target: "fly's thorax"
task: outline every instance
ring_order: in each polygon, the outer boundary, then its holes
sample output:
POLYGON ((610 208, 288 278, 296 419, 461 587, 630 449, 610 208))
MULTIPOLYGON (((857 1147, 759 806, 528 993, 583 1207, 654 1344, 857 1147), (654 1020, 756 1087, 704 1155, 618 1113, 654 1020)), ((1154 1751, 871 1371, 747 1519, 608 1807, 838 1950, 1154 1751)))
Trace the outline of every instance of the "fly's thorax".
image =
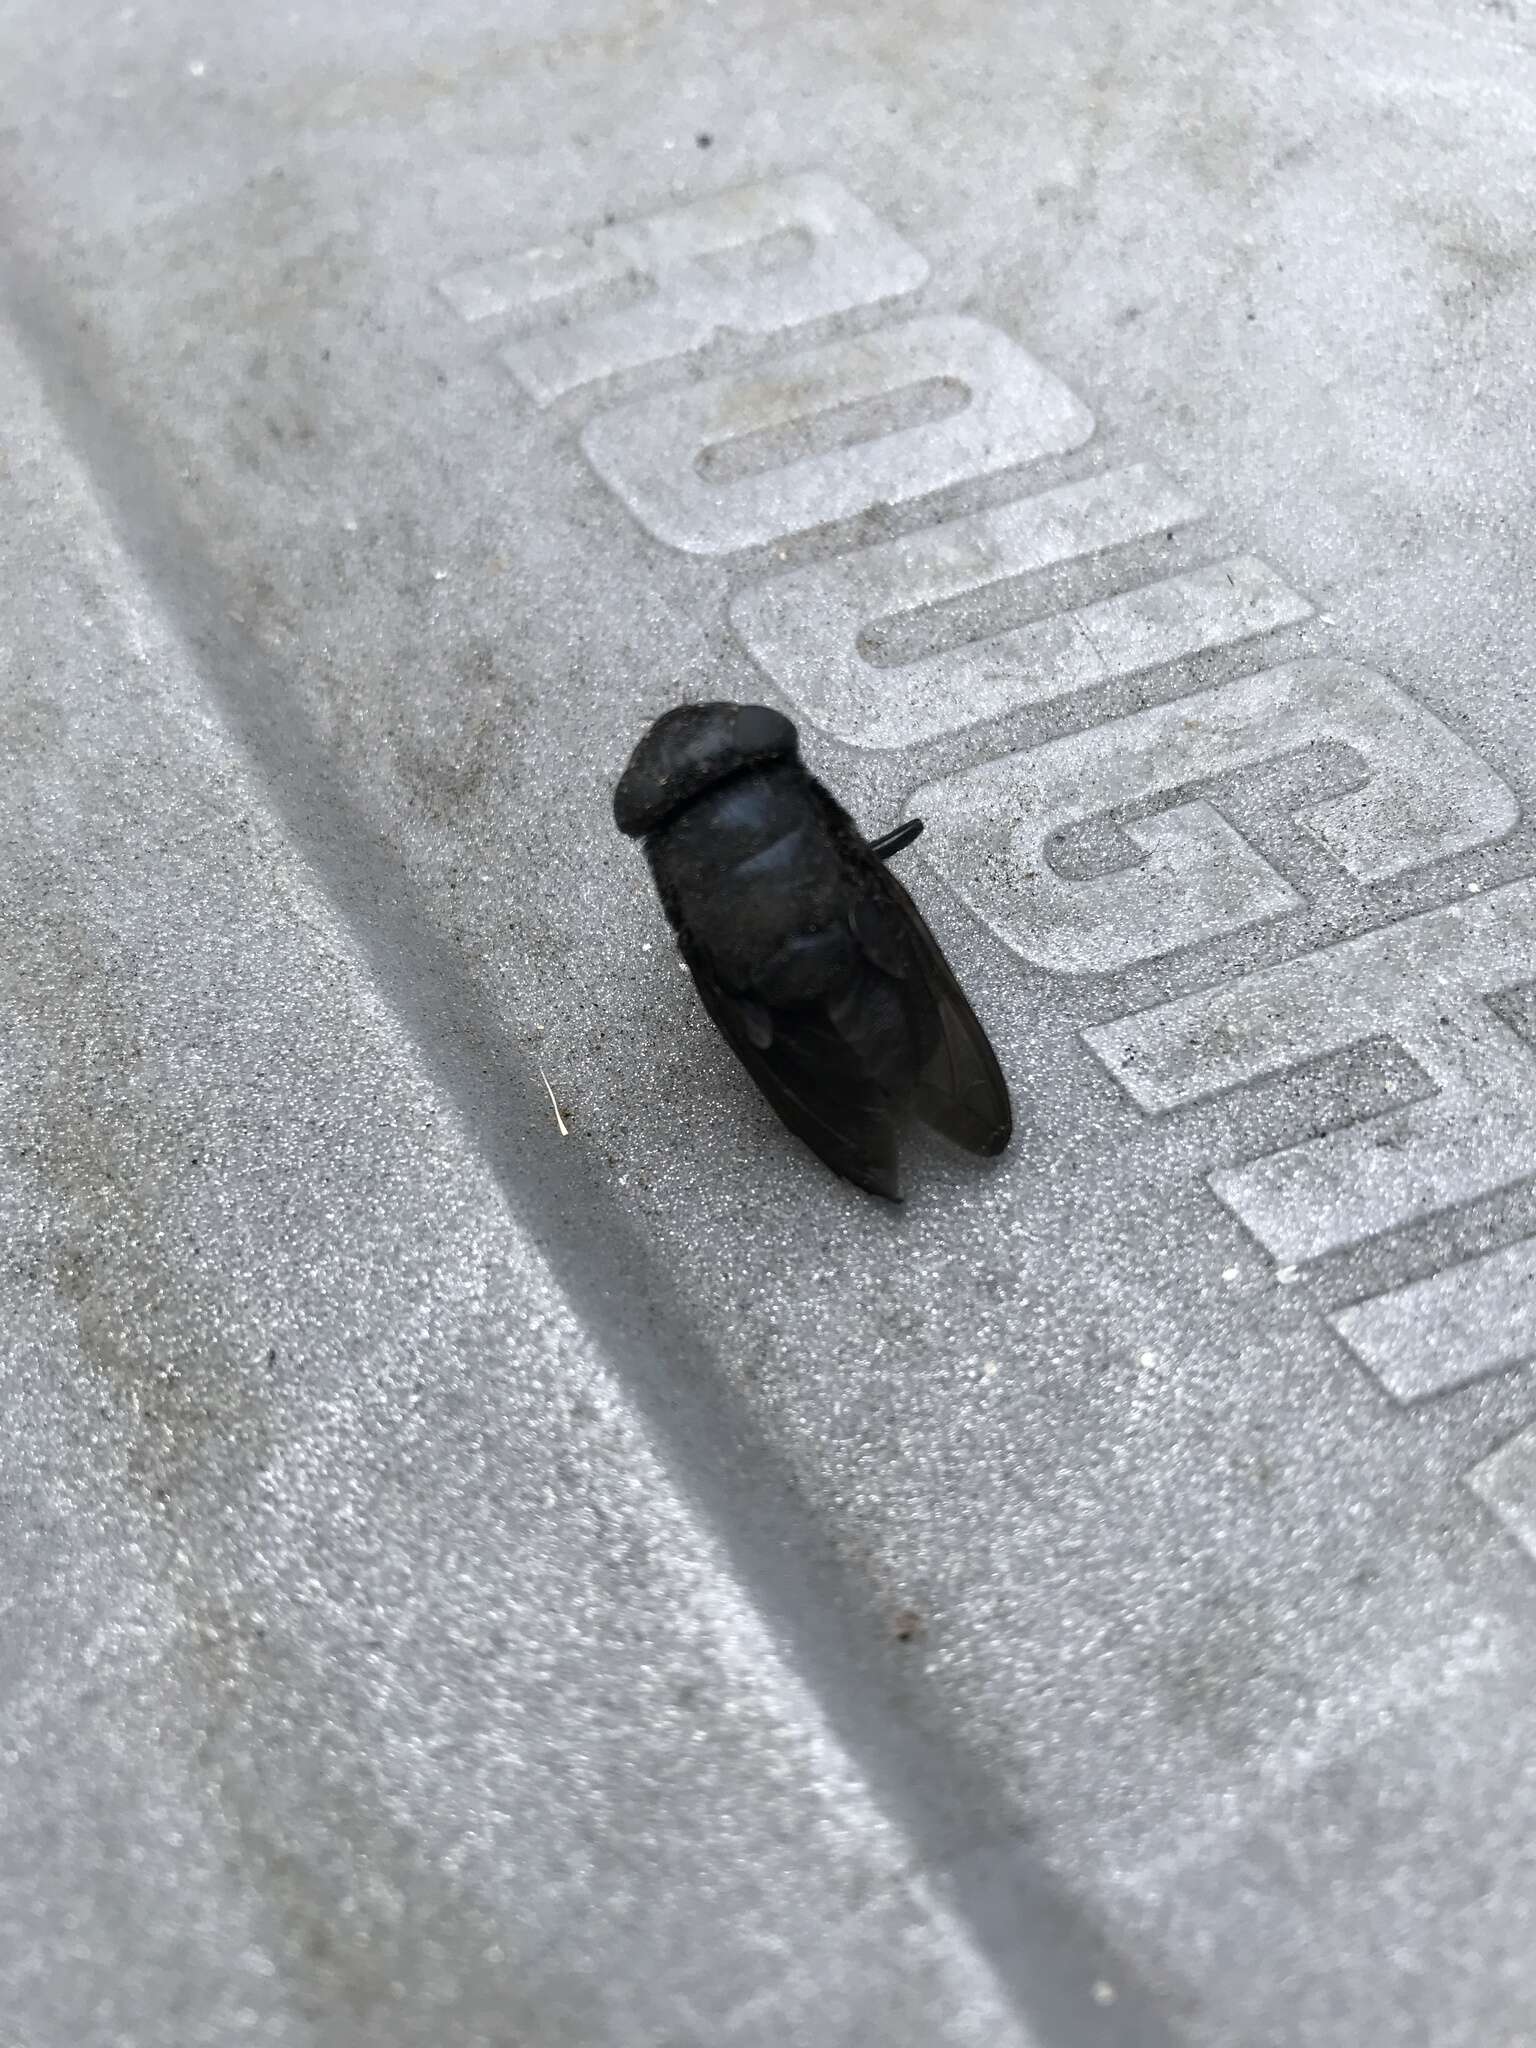
POLYGON ((845 872, 816 788, 798 764, 783 763, 715 785, 649 837, 647 848, 663 901, 678 927, 709 955, 733 986, 745 987, 805 935, 843 925, 849 909, 845 872))
POLYGON ((681 809, 647 839, 652 860, 682 887, 716 891, 766 877, 768 870, 818 864, 829 850, 812 783, 797 763, 781 763, 765 769, 752 769, 714 784, 681 809))

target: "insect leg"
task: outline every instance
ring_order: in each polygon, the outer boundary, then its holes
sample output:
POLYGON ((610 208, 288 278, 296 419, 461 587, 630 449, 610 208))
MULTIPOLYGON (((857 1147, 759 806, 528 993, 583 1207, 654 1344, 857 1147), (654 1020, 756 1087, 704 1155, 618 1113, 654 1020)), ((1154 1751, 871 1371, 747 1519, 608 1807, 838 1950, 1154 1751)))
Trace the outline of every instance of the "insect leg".
POLYGON ((911 819, 869 843, 872 851, 880 860, 887 860, 911 844, 923 831, 924 825, 921 819, 911 819))

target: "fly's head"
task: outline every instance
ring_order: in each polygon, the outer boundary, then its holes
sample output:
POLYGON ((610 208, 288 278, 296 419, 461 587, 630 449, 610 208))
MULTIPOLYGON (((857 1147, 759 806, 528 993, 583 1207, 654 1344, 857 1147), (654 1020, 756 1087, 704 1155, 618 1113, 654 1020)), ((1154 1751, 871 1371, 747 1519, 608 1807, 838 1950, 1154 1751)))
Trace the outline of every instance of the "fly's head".
POLYGON ((656 720, 637 744, 617 785, 614 800, 614 819, 620 831, 631 837, 645 836, 713 786, 742 772, 797 758, 798 743, 795 725, 780 712, 761 705, 714 702, 676 707, 656 720))

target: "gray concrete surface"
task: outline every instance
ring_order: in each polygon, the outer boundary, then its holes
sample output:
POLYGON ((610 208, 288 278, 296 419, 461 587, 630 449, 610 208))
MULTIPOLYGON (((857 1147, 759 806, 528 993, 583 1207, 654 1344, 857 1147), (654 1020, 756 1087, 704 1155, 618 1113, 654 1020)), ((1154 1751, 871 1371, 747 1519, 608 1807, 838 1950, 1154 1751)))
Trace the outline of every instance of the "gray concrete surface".
POLYGON ((0 1433, 0 2042, 30 2048, 203 2044, 1232 2044, 1518 2048, 1536 2031, 1536 1282, 1531 551, 1536 24, 1525 5, 837 5, 37 6, 0 6, 0 731, 4 752, 4 1431, 0 1433), (607 794, 642 723, 683 694, 763 695, 801 718, 807 756, 873 829, 918 803, 935 823, 905 863, 1015 1082, 1020 1134, 995 1171, 918 1143, 899 1213, 839 1186, 784 1136, 702 1020, 607 794))

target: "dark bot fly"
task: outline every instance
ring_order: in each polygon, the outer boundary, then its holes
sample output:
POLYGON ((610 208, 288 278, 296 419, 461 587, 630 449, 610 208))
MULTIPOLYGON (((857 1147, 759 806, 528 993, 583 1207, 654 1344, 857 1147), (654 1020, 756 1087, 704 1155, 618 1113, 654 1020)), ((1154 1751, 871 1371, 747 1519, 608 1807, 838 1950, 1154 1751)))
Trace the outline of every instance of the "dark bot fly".
POLYGON ((642 839, 661 900, 706 1010, 783 1121, 834 1171, 874 1194, 899 1201, 898 1136, 903 1120, 913 1114, 967 1150, 990 1157, 1005 1149, 1013 1127, 1007 1086, 988 1040, 917 907, 883 863, 923 829, 915 820, 872 844, 800 761, 795 726, 770 707, 719 702, 678 707, 659 718, 638 743, 617 786, 613 813, 622 833, 642 839))

